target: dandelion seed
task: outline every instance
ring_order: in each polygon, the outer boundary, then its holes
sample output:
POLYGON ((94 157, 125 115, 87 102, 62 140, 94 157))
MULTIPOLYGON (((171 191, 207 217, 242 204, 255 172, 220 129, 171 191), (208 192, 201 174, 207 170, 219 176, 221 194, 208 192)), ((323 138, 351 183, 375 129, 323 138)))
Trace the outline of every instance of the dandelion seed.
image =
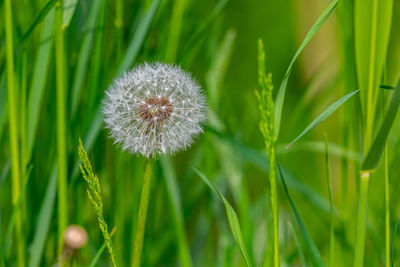
POLYGON ((206 101, 201 89, 191 76, 178 67, 160 63, 150 64, 146 63, 135 68, 131 71, 126 73, 115 81, 106 92, 106 97, 104 104, 105 123, 116 143, 120 144, 124 150, 134 153, 139 153, 148 158, 161 153, 173 154, 190 146, 196 136, 202 132, 202 125, 206 119, 206 101))

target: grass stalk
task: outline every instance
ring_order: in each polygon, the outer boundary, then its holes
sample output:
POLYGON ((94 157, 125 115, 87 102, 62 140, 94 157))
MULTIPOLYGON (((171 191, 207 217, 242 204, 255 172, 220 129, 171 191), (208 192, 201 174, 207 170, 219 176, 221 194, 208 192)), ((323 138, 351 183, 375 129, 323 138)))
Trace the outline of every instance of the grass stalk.
POLYGON ((333 202, 332 192, 331 177, 331 169, 329 159, 328 140, 326 132, 325 134, 325 152, 326 170, 326 174, 328 190, 329 199, 330 207, 330 256, 329 260, 330 264, 329 266, 333 267, 334 265, 334 249, 335 244, 334 227, 334 223, 333 202))
MULTIPOLYGON (((6 56, 7 64, 6 68, 7 76, 7 84, 9 115, 9 125, 10 145, 12 180, 12 204, 16 206, 21 192, 21 176, 20 153, 18 143, 19 138, 18 129, 17 98, 17 90, 14 69, 14 57, 13 34, 13 26, 12 13, 11 0, 5 0, 5 17, 6 51, 6 56)), ((25 245, 22 226, 22 216, 21 209, 17 207, 16 216, 16 226, 17 262, 17 266, 25 266, 25 245)))
POLYGON ((175 61, 178 49, 181 30, 182 19, 184 11, 185 1, 186 0, 174 0, 174 4, 172 14, 170 29, 168 42, 166 50, 166 57, 167 61, 171 62, 175 61))
POLYGON ((63 18, 63 0, 58 0, 55 6, 55 23, 54 27, 55 47, 56 73, 56 82, 57 88, 56 92, 57 116, 57 152, 58 174, 58 221, 58 253, 61 253, 63 246, 63 234, 67 224, 67 151, 66 128, 66 95, 64 67, 64 33, 62 28, 63 18))
POLYGON ((360 190, 359 194, 358 213, 357 226, 357 230, 355 250, 354 263, 354 267, 362 267, 363 265, 364 250, 365 236, 366 222, 367 210, 368 194, 368 190, 370 175, 370 171, 361 172, 360 190))
POLYGON ((141 257, 142 253, 144 236, 146 223, 147 211, 148 207, 150 190, 152 173, 153 173, 154 159, 148 159, 146 163, 145 171, 142 184, 142 190, 141 194, 138 214, 137 219, 136 232, 133 247, 133 252, 131 264, 132 267, 139 267, 141 262, 141 257))
POLYGON ((269 171, 270 191, 270 197, 272 213, 273 229, 273 267, 279 267, 279 242, 278 219, 278 210, 277 183, 277 170, 275 145, 276 139, 275 133, 274 114, 273 87, 271 74, 266 75, 265 64, 265 55, 263 43, 261 39, 259 39, 258 48, 258 75, 260 90, 255 92, 259 102, 259 109, 261 113, 260 129, 263 135, 270 167, 269 171))
POLYGON ((387 139, 386 142, 384 152, 384 161, 385 169, 384 173, 385 187, 385 261, 386 267, 390 267, 391 266, 390 253, 391 249, 390 244, 390 204, 389 173, 389 165, 388 152, 388 148, 387 139))
MULTIPOLYGON (((384 184, 385 206, 385 265, 386 267, 390 267, 391 265, 391 255, 390 234, 390 199, 389 176, 389 158, 388 143, 388 139, 385 140, 384 155, 384 184)), ((385 93, 384 95, 383 102, 383 109, 385 115, 386 109, 386 102, 387 98, 385 93)))

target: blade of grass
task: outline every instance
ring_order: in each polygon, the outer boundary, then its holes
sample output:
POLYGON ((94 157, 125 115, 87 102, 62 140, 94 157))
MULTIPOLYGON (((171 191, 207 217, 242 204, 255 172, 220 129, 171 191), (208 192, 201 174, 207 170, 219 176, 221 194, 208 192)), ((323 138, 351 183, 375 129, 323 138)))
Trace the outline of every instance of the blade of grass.
POLYGON ((159 5, 160 0, 153 0, 152 5, 141 20, 136 31, 129 44, 124 58, 122 62, 117 71, 117 75, 120 75, 124 70, 129 69, 135 60, 142 46, 149 29, 159 5))
MULTIPOLYGON (((298 151, 311 151, 316 152, 325 153, 325 145, 323 141, 300 141, 290 147, 290 151, 286 149, 287 144, 277 145, 277 154, 286 154, 298 151)), ((335 143, 329 142, 329 156, 335 156, 340 157, 360 163, 362 162, 362 154, 346 148, 342 146, 335 143)))
POLYGON ((54 14, 54 10, 52 10, 45 18, 43 31, 41 35, 41 44, 38 52, 36 57, 31 87, 29 94, 28 105, 28 114, 27 112, 28 119, 28 131, 27 135, 28 139, 28 156, 27 160, 30 159, 36 135, 36 131, 40 113, 39 113, 46 82, 53 43, 52 36, 53 32, 54 14))
MULTIPOLYGON (((14 56, 13 33, 14 28, 13 24, 11 0, 6 0, 5 3, 4 12, 6 43, 6 60, 7 64, 6 67, 7 81, 8 103, 9 127, 10 149, 12 180, 12 202, 14 206, 17 204, 21 191, 21 169, 19 141, 19 133, 18 126, 19 120, 17 111, 18 107, 17 96, 17 88, 14 65, 14 56)), ((25 241, 23 235, 23 226, 21 209, 18 209, 16 216, 17 261, 17 266, 21 267, 25 266, 25 241)))
POLYGON ((177 52, 179 46, 179 42, 181 30, 182 19, 184 11, 185 4, 185 0, 174 0, 174 4, 173 7, 171 20, 170 25, 170 29, 169 33, 167 46, 166 51, 166 60, 170 62, 171 62, 175 61, 177 52))
POLYGON ((72 90, 72 102, 70 118, 74 118, 78 104, 83 82, 87 71, 87 66, 91 51, 92 47, 92 43, 94 34, 94 29, 96 25, 96 21, 99 13, 102 1, 92 1, 92 4, 89 10, 89 13, 87 23, 85 26, 85 33, 80 49, 77 64, 76 70, 74 76, 74 80, 72 90))
POLYGON ((229 0, 220 0, 216 6, 210 14, 205 20, 201 20, 204 22, 194 31, 194 33, 190 39, 186 42, 186 44, 182 50, 181 54, 178 58, 178 62, 182 63, 189 57, 189 53, 194 53, 196 47, 200 45, 204 37, 208 31, 212 24, 229 0))
POLYGON ((182 212, 182 208, 179 189, 177 182, 177 178, 172 165, 171 158, 168 156, 164 156, 160 158, 161 165, 164 174, 163 176, 165 180, 167 191, 171 206, 173 214, 174 225, 177 237, 178 243, 180 262, 182 267, 188 267, 192 266, 190 255, 190 251, 186 240, 185 233, 184 221, 182 212))
POLYGON ((369 149, 372 141, 374 122, 380 82, 382 77, 384 65, 390 33, 393 0, 371 0, 367 1, 359 0, 355 0, 355 19, 354 23, 355 29, 354 35, 355 41, 355 50, 357 74, 359 86, 361 89, 361 100, 363 111, 364 124, 363 145, 365 154, 369 149))
POLYGON ((334 246, 335 242, 334 229, 334 224, 333 203, 332 195, 331 176, 331 169, 329 159, 329 148, 327 135, 325 132, 325 156, 326 174, 328 191, 330 206, 330 258, 329 256, 330 262, 330 267, 334 267, 334 246))
POLYGON ((23 46, 22 45, 32 33, 36 27, 47 15, 53 7, 57 1, 58 0, 49 0, 43 8, 39 13, 37 17, 34 20, 28 29, 22 36, 19 41, 19 46, 23 46))
POLYGON ((51 223, 51 219, 53 215, 57 189, 57 167, 56 164, 53 168, 47 187, 40 209, 37 221, 36 222, 36 229, 34 235, 33 240, 30 246, 30 254, 29 267, 35 267, 40 266, 40 262, 43 254, 45 242, 48 234, 51 223))
POLYGON ((68 27, 73 16, 75 12, 77 4, 78 4, 79 0, 64 0, 63 3, 63 20, 62 29, 64 29, 68 27))
POLYGON ((320 254, 317 248, 308 231, 306 226, 303 221, 299 212, 288 190, 285 180, 284 176, 281 169, 280 163, 277 160, 277 164, 278 172, 282 180, 282 181, 284 188, 285 193, 289 201, 299 227, 302 236, 304 240, 307 253, 311 260, 313 266, 322 267, 320 266, 325 266, 320 254))
POLYGON ((195 171, 207 186, 219 195, 225 207, 228 220, 234 239, 241 252, 244 259, 248 267, 252 266, 246 247, 242 234, 238 218, 236 212, 216 186, 198 169, 194 167, 195 171))
POLYGON ((281 119, 284 101, 288 80, 292 71, 293 66, 295 62, 299 55, 305 47, 319 30, 328 18, 338 4, 338 0, 333 0, 320 16, 313 25, 306 35, 300 46, 296 52, 286 72, 282 81, 276 97, 275 103, 275 119, 274 117, 275 125, 275 137, 278 138, 280 129, 281 119))
POLYGON ((385 144, 386 140, 391 128, 397 113, 400 103, 400 83, 395 90, 388 108, 383 122, 381 127, 368 153, 363 162, 362 166, 362 170, 366 171, 370 171, 376 169, 380 160, 385 144))
POLYGON ((298 236, 292 225, 289 222, 288 224, 291 231, 296 244, 297 250, 298 248, 298 253, 300 257, 300 260, 301 266, 306 267, 307 265, 304 254, 302 246, 298 236))
POLYGON ((338 100, 332 104, 326 109, 315 119, 292 141, 287 145, 287 149, 301 138, 312 129, 329 117, 332 114, 350 98, 354 95, 361 91, 359 89, 357 90, 352 92, 346 95, 338 100))

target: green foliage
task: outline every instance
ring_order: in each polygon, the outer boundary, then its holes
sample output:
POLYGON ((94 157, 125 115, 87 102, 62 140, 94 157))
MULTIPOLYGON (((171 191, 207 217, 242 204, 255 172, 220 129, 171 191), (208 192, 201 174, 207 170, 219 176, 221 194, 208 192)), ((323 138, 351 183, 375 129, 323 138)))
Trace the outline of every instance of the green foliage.
POLYGON ((80 169, 84 179, 87 183, 88 187, 87 191, 88 197, 92 204, 95 210, 97 216, 100 229, 103 234, 104 240, 112 260, 113 266, 117 266, 110 233, 108 232, 108 228, 107 224, 104 219, 103 212, 103 203, 101 195, 101 188, 100 183, 98 177, 94 173, 90 161, 84 148, 81 140, 79 139, 78 151, 81 162, 80 169))

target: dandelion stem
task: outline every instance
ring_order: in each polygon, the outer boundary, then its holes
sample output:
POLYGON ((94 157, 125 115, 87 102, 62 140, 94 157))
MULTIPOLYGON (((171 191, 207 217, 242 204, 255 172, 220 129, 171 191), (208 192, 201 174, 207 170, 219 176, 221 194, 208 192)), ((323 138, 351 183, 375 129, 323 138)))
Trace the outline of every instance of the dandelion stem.
POLYGON ((154 159, 148 159, 146 164, 145 171, 142 184, 142 190, 141 194, 138 214, 137 219, 136 232, 134 241, 132 261, 131 264, 132 267, 138 267, 140 266, 144 235, 146 222, 147 212, 151 182, 152 173, 153 171, 154 159))
POLYGON ((55 47, 56 71, 57 97, 57 148, 58 170, 58 246, 58 251, 60 254, 63 247, 63 233, 67 225, 67 174, 66 127, 65 102, 66 98, 64 74, 64 45, 62 24, 63 22, 63 0, 58 0, 55 6, 55 23, 54 27, 55 47))
MULTIPOLYGON (((6 39, 7 79, 8 102, 9 112, 9 126, 11 158, 12 180, 12 201, 13 205, 17 205, 21 189, 20 187, 21 181, 20 156, 18 144, 18 126, 16 89, 14 69, 14 51, 12 35, 13 25, 12 19, 11 0, 5 0, 5 27, 6 39)), ((25 243, 23 239, 22 222, 22 216, 20 207, 17 207, 16 216, 16 222, 17 256, 17 266, 25 266, 25 243)))

